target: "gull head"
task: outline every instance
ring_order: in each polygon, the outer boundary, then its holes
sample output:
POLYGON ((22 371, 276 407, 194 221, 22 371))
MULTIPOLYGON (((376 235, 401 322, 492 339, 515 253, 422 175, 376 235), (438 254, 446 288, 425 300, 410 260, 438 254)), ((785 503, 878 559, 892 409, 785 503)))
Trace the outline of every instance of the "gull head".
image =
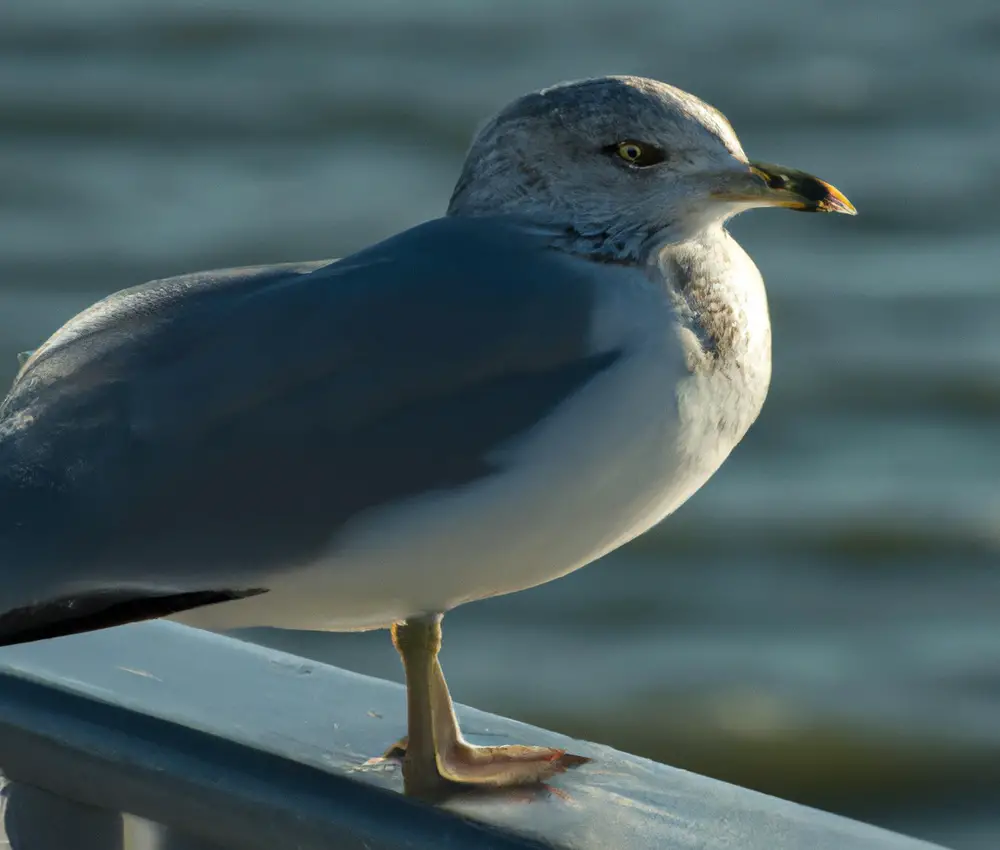
POLYGON ((473 141, 449 206, 449 215, 511 215, 558 234, 580 253, 641 262, 663 245, 693 237, 750 208, 772 206, 804 211, 855 214, 854 207, 837 189, 811 175, 794 169, 748 160, 731 125, 719 111, 687 92, 654 80, 619 75, 566 83, 525 95, 504 108, 480 129, 473 141))

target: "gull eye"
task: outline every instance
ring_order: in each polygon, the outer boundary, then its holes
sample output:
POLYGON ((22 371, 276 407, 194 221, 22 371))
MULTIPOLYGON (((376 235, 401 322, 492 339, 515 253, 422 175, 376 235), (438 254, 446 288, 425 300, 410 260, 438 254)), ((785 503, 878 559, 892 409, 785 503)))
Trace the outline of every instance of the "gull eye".
POLYGON ((635 163, 642 159, 643 153, 643 149, 639 144, 628 142, 623 142, 618 147, 618 153, 621 158, 631 163, 635 163))
POLYGON ((630 140, 625 140, 608 147, 607 151, 616 155, 627 164, 637 167, 646 167, 662 163, 666 158, 665 153, 655 146, 630 140))

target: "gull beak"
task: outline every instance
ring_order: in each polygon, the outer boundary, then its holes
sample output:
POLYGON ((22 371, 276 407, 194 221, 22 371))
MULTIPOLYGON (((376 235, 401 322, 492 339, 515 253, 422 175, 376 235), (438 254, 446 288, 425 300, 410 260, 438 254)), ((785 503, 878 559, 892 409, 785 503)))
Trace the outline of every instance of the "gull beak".
POLYGON ((856 209, 842 193, 831 185, 805 172, 767 163, 750 162, 748 171, 741 173, 736 181, 728 188, 712 192, 713 198, 754 206, 774 206, 809 212, 826 212, 856 215, 856 209))

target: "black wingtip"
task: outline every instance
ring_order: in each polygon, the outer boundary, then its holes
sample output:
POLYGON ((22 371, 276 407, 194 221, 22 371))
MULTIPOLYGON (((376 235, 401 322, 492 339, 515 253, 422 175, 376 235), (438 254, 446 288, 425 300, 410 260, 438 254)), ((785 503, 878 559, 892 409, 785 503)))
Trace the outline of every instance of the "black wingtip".
POLYGON ((74 596, 12 610, 0 616, 0 646, 8 646, 65 636, 163 617, 193 608, 241 599, 266 593, 267 589, 256 588, 245 590, 221 590, 199 591, 165 595, 137 595, 134 590, 120 591, 101 591, 90 594, 74 596))

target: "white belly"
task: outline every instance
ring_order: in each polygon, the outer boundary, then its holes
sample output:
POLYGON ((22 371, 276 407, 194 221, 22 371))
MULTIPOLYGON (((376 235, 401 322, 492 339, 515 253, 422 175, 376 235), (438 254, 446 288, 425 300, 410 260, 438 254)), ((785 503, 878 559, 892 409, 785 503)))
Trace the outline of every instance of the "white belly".
POLYGON ((255 625, 340 631, 380 628, 413 615, 446 611, 465 602, 524 589, 558 578, 596 559, 649 529, 689 498, 723 462, 743 433, 716 428, 719 406, 744 405, 748 426, 763 399, 750 391, 744 400, 733 374, 691 376, 674 325, 672 310, 662 293, 643 287, 623 286, 601 312, 604 326, 593 329, 597 348, 627 337, 631 351, 554 411, 542 424, 501 454, 501 472, 457 490, 418 497, 362 515, 337 533, 327 556, 308 566, 275 574, 265 595, 182 613, 173 619, 213 630, 255 625))

